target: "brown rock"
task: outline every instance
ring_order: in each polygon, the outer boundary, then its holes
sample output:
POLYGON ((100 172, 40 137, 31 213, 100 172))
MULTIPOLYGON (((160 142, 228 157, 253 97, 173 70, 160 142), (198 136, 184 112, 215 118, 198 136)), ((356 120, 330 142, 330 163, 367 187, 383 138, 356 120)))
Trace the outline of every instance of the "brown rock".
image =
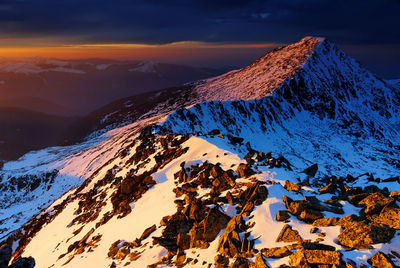
POLYGON ((320 211, 311 209, 306 209, 302 211, 299 217, 302 220, 310 223, 315 221, 315 220, 323 218, 323 214, 320 211))
POLYGON ((337 217, 327 217, 329 218, 324 218, 318 219, 313 222, 313 226, 320 227, 325 227, 338 225, 339 218, 337 217))
POLYGON ((154 223, 154 225, 148 228, 144 231, 139 239, 141 241, 145 239, 152 233, 156 230, 156 226, 154 223))
POLYGON ((341 244, 350 248, 363 249, 372 247, 369 244, 384 243, 389 242, 394 235, 395 231, 392 229, 384 227, 380 227, 375 225, 369 225, 363 222, 353 222, 347 224, 345 229, 339 234, 338 239, 341 244))
POLYGON ((291 255, 292 253, 288 248, 288 247, 284 246, 286 247, 265 248, 261 250, 261 251, 266 258, 282 258, 291 255))
POLYGON ((285 195, 283 195, 283 200, 286 206, 290 213, 297 216, 301 214, 301 212, 305 210, 307 207, 307 202, 303 200, 297 200, 295 201, 285 195))
POLYGON ((340 252, 333 251, 319 250, 307 250, 301 249, 290 255, 290 259, 289 264, 296 267, 309 267, 309 265, 339 265, 341 260, 341 256, 340 252))
POLYGON ((356 194, 349 197, 349 203, 350 203, 354 205, 358 205, 358 204, 360 201, 368 196, 368 193, 359 193, 361 194, 356 194))
POLYGON ((331 194, 335 193, 335 192, 337 189, 336 185, 332 183, 330 183, 324 187, 320 189, 319 190, 320 193, 322 194, 327 193, 331 193, 331 194))
POLYGON ((241 163, 237 168, 236 172, 238 172, 240 177, 244 177, 246 178, 254 174, 254 172, 249 164, 241 163))
POLYGON ((247 259, 248 258, 241 257, 237 257, 234 262, 230 265, 230 268, 248 268, 250 267, 250 263, 249 262, 247 259))
POLYGON ((267 268, 269 267, 266 263, 262 254, 263 253, 258 253, 255 259, 255 263, 254 268, 267 268))
POLYGON ((396 267, 391 260, 387 255, 381 252, 377 252, 368 260, 368 264, 369 263, 375 268, 392 268, 396 267))
POLYGON ((373 217, 373 222, 378 225, 385 226, 395 229, 400 229, 400 208, 388 206, 387 206, 382 209, 382 210, 378 217, 373 217))
POLYGON ((293 183, 287 180, 285 182, 284 188, 289 191, 293 191, 298 192, 300 191, 302 186, 299 184, 293 183))
POLYGON ((190 239, 191 239, 190 235, 183 233, 179 233, 177 237, 177 244, 180 248, 185 250, 190 248, 190 239))
POLYGON ((301 242, 302 240, 297 230, 294 230, 290 225, 286 224, 285 224, 281 231, 276 240, 276 242, 301 242))
POLYGON ((219 253, 229 255, 227 256, 233 257, 241 252, 242 248, 243 241, 240 240, 239 232, 244 232, 245 224, 242 216, 234 216, 229 222, 226 227, 226 230, 220 238, 217 249, 219 253))
POLYGON ((229 262, 229 258, 227 258, 227 257, 220 254, 219 254, 217 255, 216 255, 214 259, 215 263, 215 265, 219 268, 223 268, 228 267, 229 262))
POLYGON ((390 196, 391 197, 399 201, 400 201, 400 192, 398 191, 391 191, 390 196))
POLYGON ((279 210, 276 216, 276 220, 279 221, 285 221, 290 218, 290 216, 287 210, 279 210))
POLYGON ((359 204, 364 205, 365 205, 365 210, 363 211, 367 214, 378 214, 383 208, 385 206, 394 202, 394 199, 385 197, 382 193, 378 192, 371 194, 365 198, 360 201, 359 204))

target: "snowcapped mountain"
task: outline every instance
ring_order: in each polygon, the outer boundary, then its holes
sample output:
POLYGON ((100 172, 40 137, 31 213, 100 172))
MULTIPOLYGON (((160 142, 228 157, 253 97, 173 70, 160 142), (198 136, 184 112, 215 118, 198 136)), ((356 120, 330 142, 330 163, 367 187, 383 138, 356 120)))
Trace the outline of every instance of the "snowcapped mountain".
POLYGON ((117 101, 93 113, 105 130, 94 133, 83 143, 64 147, 56 147, 29 153, 17 161, 5 163, 0 173, 2 194, 0 233, 4 240, 2 251, 12 250, 12 262, 28 261, 27 257, 33 257, 37 267, 124 267, 203 267, 278 267, 285 265, 300 267, 355 267, 362 265, 400 265, 400 181, 398 175, 400 164, 399 108, 400 100, 399 88, 375 76, 330 42, 321 38, 307 37, 294 44, 274 50, 247 67, 214 78, 117 101))

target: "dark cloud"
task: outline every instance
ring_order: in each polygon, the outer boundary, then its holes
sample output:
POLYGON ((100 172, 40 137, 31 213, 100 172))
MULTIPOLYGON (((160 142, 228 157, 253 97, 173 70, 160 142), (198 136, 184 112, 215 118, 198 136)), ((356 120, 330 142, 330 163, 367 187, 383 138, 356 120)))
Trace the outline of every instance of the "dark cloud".
POLYGON ((342 45, 386 44, 400 45, 399 27, 400 0, 360 0, 356 1, 340 0, 221 0, 188 1, 184 0, 139 0, 135 1, 119 0, 2 0, 0 4, 0 35, 13 38, 38 37, 81 43, 92 42, 110 43, 114 42, 141 43, 166 43, 186 40, 216 42, 273 42, 286 43, 293 42, 306 35, 325 36, 342 45))

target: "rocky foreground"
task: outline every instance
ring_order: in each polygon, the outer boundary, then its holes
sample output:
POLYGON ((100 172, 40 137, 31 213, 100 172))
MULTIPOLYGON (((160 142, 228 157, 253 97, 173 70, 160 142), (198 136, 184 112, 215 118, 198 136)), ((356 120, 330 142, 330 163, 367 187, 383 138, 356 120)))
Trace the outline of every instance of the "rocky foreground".
MULTIPOLYGON (((369 174, 341 177, 317 177, 318 165, 314 164, 296 175, 289 161, 282 156, 275 157, 269 152, 261 152, 240 144, 242 140, 237 137, 226 137, 216 130, 203 137, 178 136, 171 134, 159 135, 148 130, 142 132, 135 146, 125 148, 120 155, 125 164, 121 166, 114 165, 96 182, 88 180, 51 209, 41 213, 8 239, 8 245, 14 245, 18 240, 18 246, 13 255, 14 267, 34 267, 30 266, 14 266, 21 262, 34 263, 32 258, 21 258, 34 237, 74 203, 73 217, 69 220, 68 228, 72 231, 70 237, 59 242, 65 244, 64 250, 58 250, 57 265, 73 264, 75 260, 91 253, 104 243, 108 243, 105 259, 109 260, 111 267, 130 265, 134 267, 142 266, 146 253, 156 248, 161 249, 159 259, 145 265, 149 267, 177 266, 259 267, 356 267, 360 260, 375 267, 393 267, 400 262, 400 255, 398 251, 400 220, 400 191, 388 191, 388 186, 399 185, 399 177, 381 179, 375 178, 369 174), (123 219, 136 210, 133 206, 157 183, 153 175, 174 163, 175 167, 172 177, 173 183, 171 189, 175 210, 166 215, 160 214, 161 220, 147 226, 134 240, 118 239, 111 243, 104 241, 101 227, 114 219, 123 219), (232 162, 232 156, 226 151, 219 155, 210 155, 206 146, 204 151, 198 149, 203 161, 196 163, 182 161, 191 150, 190 141, 202 138, 221 140, 246 153, 243 158, 232 162), (275 209, 264 205, 277 200, 275 209), (130 167, 123 177, 118 175, 125 167, 130 167), (269 210, 267 214, 260 216, 260 211, 269 210), (357 186, 361 179, 365 182, 364 186, 357 186), (271 176, 271 172, 280 173, 280 176, 271 176), (271 242, 266 243, 264 237, 271 242)), ((11 247, 3 244, 1 261, 6 264, 11 257, 11 247)), ((134 221, 144 220, 135 216, 134 221)))

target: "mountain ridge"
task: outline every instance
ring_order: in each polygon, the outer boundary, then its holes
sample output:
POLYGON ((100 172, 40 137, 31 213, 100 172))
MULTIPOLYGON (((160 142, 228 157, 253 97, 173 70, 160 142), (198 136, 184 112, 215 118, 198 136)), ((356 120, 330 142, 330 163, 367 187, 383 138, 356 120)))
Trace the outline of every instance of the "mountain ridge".
MULTIPOLYGON (((400 248, 397 220, 386 215, 399 213, 396 207, 376 205, 373 200, 381 200, 387 204, 399 202, 395 192, 399 190, 399 131, 398 90, 361 67, 328 41, 307 37, 291 47, 300 47, 308 42, 308 56, 299 58, 289 71, 275 81, 266 81, 254 71, 255 65, 213 79, 143 95, 138 105, 125 99, 117 110, 112 110, 118 103, 97 114, 107 124, 135 121, 130 124, 91 137, 85 143, 33 152, 18 161, 6 163, 0 172, 2 187, 15 187, 10 193, 20 198, 15 182, 33 172, 38 175, 26 187, 36 187, 30 194, 31 201, 40 208, 39 197, 46 203, 39 210, 23 210, 14 204, 4 203, 0 213, 14 216, 20 223, 7 219, 2 224, 2 234, 18 228, 4 243, 12 246, 14 263, 21 257, 32 256, 39 267, 58 266, 109 265, 113 267, 174 266, 238 265, 242 263, 246 267, 255 263, 278 267, 283 264, 295 266, 297 260, 310 264, 333 265, 355 262, 366 265, 369 258, 376 253, 387 254, 400 248), (239 73, 253 74, 234 83, 228 80, 239 73), (48 171, 55 171, 53 182, 43 179, 48 171), (318 253, 333 257, 328 260, 311 256, 318 253), (313 225, 317 220, 330 221, 328 225, 313 225), (276 249, 286 252, 276 257, 270 252, 276 249), (246 80, 247 88, 236 87, 246 80), (253 84, 245 79, 261 79, 253 84), (207 84, 212 94, 204 94, 207 84), (363 252, 363 242, 371 249, 363 252), (223 89, 221 95, 213 95, 219 89, 223 89), (385 227, 378 222, 388 224, 388 219, 394 220, 385 227), (376 229, 382 235, 376 240, 376 229), (371 240, 359 241, 361 236, 371 240), (59 192, 58 181, 64 190, 59 192), (310 230, 314 226, 319 226, 317 231, 310 230), (52 196, 45 196, 49 188, 52 196), (343 221, 353 227, 347 229, 343 221), (261 83, 274 86, 261 87, 261 83), (303 251, 308 255, 300 257, 303 251)), ((400 259, 393 256, 393 261, 399 264, 400 259)), ((275 55, 286 48, 271 53, 275 55)), ((280 70, 285 62, 276 68, 280 70)))

